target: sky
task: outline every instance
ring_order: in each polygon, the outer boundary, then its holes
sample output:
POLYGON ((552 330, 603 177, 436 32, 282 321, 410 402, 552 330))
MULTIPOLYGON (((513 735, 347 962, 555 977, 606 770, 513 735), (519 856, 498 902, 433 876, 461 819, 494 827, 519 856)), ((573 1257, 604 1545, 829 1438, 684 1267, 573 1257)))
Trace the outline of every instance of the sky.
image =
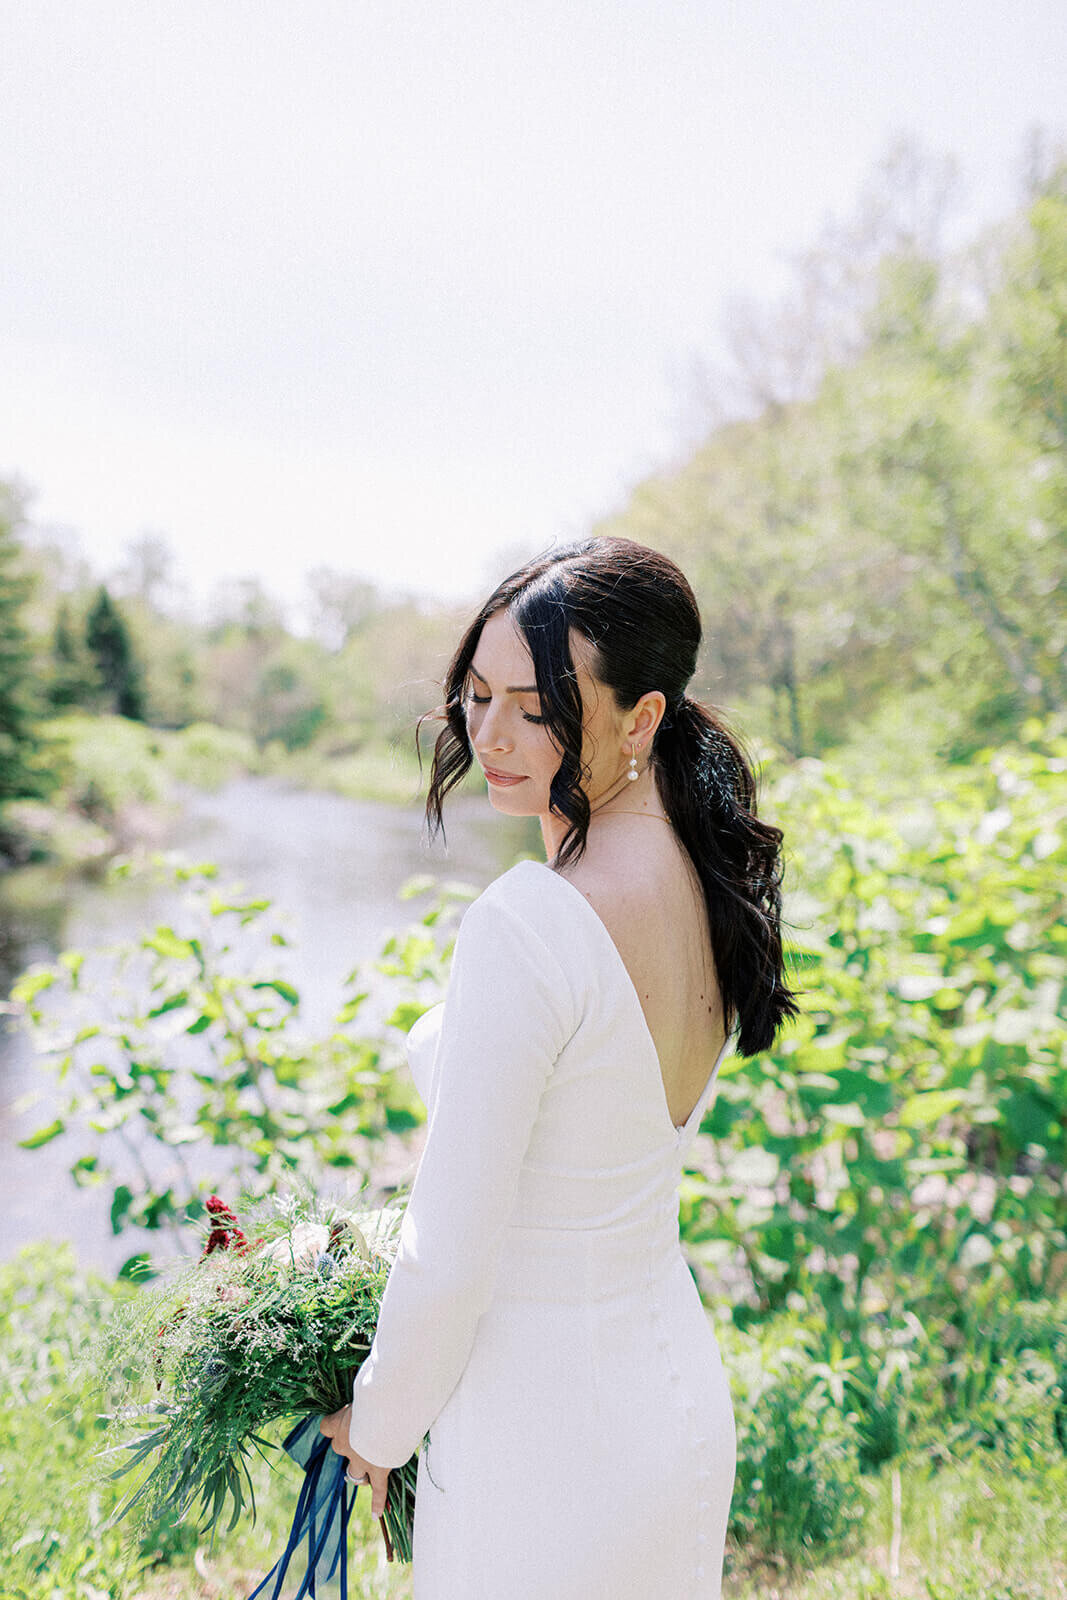
POLYGON ((151 534, 169 541, 185 606, 202 611, 219 582, 255 575, 299 627, 308 570, 324 565, 430 601, 480 600, 520 558, 588 531, 643 477, 679 454, 695 423, 686 380, 695 362, 718 360, 724 318, 740 296, 769 302, 788 285, 790 256, 814 244, 827 218, 848 216, 862 185, 898 134, 958 160, 965 189, 954 227, 964 239, 1016 206, 1024 140, 1035 124, 1063 136, 1067 48, 1062 1, 798 0, 314 0, 0 0, 0 477, 24 484, 35 524, 64 532, 103 577, 120 567, 127 542, 151 534))

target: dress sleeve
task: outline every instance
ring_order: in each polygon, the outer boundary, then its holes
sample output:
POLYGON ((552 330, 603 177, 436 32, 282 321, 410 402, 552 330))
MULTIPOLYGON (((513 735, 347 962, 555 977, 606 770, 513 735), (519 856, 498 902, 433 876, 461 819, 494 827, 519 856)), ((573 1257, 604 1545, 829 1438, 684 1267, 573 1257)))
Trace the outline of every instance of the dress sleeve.
POLYGON ((478 1320, 490 1303, 505 1232, 516 1202, 520 1170, 554 1061, 577 1027, 576 1004, 565 971, 538 932, 508 903, 487 893, 469 906, 458 932, 438 1042, 426 1140, 401 1227, 397 1254, 385 1288, 373 1347, 355 1379, 350 1434, 351 1446, 373 1465, 393 1467, 407 1462, 451 1394, 469 1358, 478 1320))

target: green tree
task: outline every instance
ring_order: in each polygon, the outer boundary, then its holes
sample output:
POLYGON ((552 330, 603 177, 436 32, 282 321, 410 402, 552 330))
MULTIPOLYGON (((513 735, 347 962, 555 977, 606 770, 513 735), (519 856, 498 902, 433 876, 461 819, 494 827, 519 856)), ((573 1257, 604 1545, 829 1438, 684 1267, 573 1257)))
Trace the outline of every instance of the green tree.
POLYGON ((112 600, 105 586, 101 584, 86 620, 86 643, 97 666, 109 709, 133 720, 144 720, 144 698, 141 669, 135 655, 128 628, 121 613, 112 600))
POLYGON ((51 639, 51 656, 45 688, 45 695, 49 706, 59 713, 74 707, 92 705, 99 699, 101 685, 92 660, 88 655, 82 631, 75 624, 68 600, 62 599, 57 610, 51 639))
POLYGON ((1067 698, 1067 641, 1064 544, 1067 537, 1067 159, 1061 159, 1044 181, 1026 215, 1024 229, 1007 253, 999 292, 994 295, 990 310, 990 339, 998 384, 999 408, 1008 425, 1033 444, 1034 507, 1029 530, 1030 560, 1039 567, 1041 593, 1051 621, 1047 652, 1048 670, 1056 680, 1059 704, 1067 698))
POLYGON ((41 749, 33 724, 37 708, 33 677, 33 656, 29 637, 22 619, 22 609, 30 594, 33 582, 20 565, 21 552, 17 532, 24 511, 18 493, 0 484, 0 800, 23 796, 41 796, 45 787, 43 773, 34 759, 41 749))
POLYGON ((1049 651, 1056 611, 1049 545, 1038 516, 1040 476, 1034 442, 1011 427, 989 402, 984 379, 986 329, 957 336, 939 320, 934 277, 913 261, 886 269, 871 348, 859 362, 827 377, 820 408, 835 435, 843 503, 855 542, 892 553, 901 571, 911 574, 903 605, 881 606, 877 594, 869 598, 902 648, 917 648, 935 679, 951 671, 988 737, 1001 734, 1027 711, 1048 712, 1064 703, 1055 653, 1049 651))

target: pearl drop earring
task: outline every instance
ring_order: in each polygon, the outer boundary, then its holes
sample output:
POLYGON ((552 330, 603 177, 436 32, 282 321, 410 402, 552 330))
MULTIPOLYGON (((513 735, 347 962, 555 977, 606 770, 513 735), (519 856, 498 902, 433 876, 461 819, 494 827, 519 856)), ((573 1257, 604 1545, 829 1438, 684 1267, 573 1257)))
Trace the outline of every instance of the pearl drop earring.
POLYGON ((628 781, 636 781, 639 777, 639 773, 637 769, 637 763, 633 745, 631 745, 631 754, 629 762, 629 770, 627 774, 628 781))

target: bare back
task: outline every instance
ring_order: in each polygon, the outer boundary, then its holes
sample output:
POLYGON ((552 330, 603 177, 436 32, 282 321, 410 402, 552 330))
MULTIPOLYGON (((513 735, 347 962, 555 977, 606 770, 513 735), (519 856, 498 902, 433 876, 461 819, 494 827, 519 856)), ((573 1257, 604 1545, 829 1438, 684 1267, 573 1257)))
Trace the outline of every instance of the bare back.
POLYGON ((682 1126, 695 1106, 727 1035, 716 977, 702 888, 690 858, 668 821, 616 812, 603 832, 593 826, 582 859, 562 873, 586 898, 615 943, 640 1002, 658 1056, 668 1110, 675 1126, 682 1126))

